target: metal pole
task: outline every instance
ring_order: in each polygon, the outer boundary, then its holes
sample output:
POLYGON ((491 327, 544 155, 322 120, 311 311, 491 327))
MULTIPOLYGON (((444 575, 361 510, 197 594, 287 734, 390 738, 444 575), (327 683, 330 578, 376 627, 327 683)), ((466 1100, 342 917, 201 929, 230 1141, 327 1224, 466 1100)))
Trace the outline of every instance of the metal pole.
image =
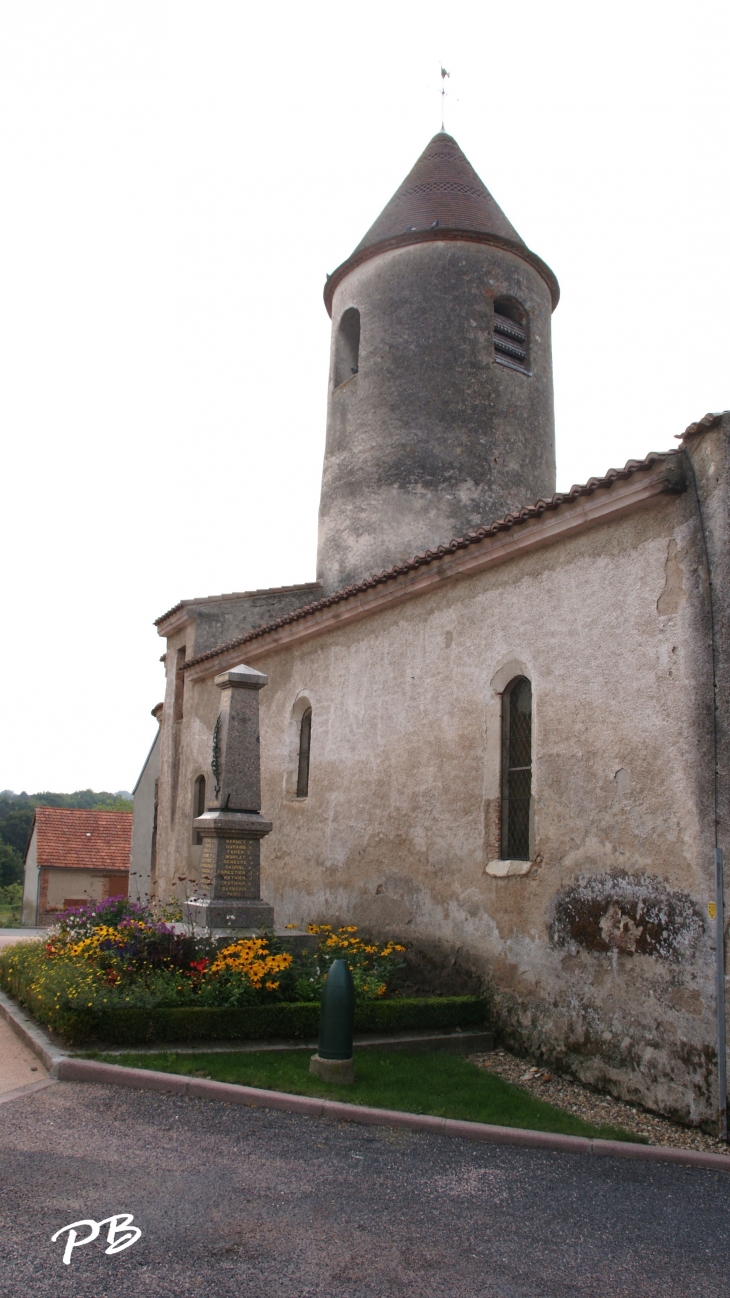
POLYGON ((717 1025, 718 1077, 718 1100, 720 1139, 727 1142, 728 1138, 727 1111, 727 1074, 726 1051, 724 924, 724 883, 723 854, 721 848, 716 848, 714 853, 715 865, 716 903, 716 1003, 717 1025))

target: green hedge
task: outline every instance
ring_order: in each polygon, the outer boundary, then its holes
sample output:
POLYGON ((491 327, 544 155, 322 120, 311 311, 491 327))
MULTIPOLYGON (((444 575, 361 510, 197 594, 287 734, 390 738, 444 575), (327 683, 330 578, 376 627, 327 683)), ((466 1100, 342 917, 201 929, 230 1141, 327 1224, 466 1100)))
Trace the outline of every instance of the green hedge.
MULTIPOLYGON (((69 1044, 76 1046, 92 1044, 122 1045, 223 1040, 317 1038, 319 1023, 319 1003, 282 1003, 241 1008, 195 1007, 146 1009, 120 1008, 97 1013, 78 1011, 55 1012, 53 1025, 69 1044)), ((356 1007, 355 1028, 356 1033, 392 1033, 411 1030, 442 1030, 480 1027, 485 1023, 487 1004, 480 997, 462 996, 441 998, 401 999, 361 1002, 356 1007)))

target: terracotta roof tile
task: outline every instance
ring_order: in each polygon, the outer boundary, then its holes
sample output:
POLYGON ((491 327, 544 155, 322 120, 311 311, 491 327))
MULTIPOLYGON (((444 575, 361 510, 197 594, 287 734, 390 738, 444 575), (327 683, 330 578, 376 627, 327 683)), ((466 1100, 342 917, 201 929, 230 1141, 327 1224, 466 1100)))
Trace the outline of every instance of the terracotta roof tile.
POLYGON ((540 500, 488 525, 482 526, 433 550, 428 550, 392 567, 303 607, 277 620, 187 660, 185 669, 216 657, 222 653, 255 640, 270 632, 346 600, 378 585, 395 579, 422 566, 441 559, 447 555, 481 542, 486 538, 554 510, 583 496, 587 496, 602 488, 610 488, 616 482, 625 480, 638 472, 649 470, 658 462, 680 458, 681 452, 673 450, 660 453, 649 453, 643 461, 629 460, 623 469, 611 469, 602 477, 588 479, 587 483, 573 486, 568 492, 555 494, 550 500, 540 500))
POLYGON ((153 625, 157 626, 174 614, 182 610, 185 606, 186 601, 181 601, 161 615, 154 621, 153 625))
POLYGON ((698 433, 705 432, 719 425, 724 414, 729 412, 708 412, 702 419, 689 425, 683 434, 676 435, 676 440, 682 440, 698 433))
POLYGON ((132 827, 132 812, 40 807, 35 810, 35 825, 37 832, 37 865, 72 869, 129 870, 132 827))

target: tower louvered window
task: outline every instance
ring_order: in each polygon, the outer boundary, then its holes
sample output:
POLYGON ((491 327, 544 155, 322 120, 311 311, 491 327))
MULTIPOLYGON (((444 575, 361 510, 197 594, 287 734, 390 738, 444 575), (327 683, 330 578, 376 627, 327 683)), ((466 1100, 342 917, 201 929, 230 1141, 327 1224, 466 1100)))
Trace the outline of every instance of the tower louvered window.
POLYGON ((499 363, 529 375, 528 333, 526 315, 514 303, 497 301, 494 306, 494 316, 493 329, 495 360, 499 363))
POLYGON ((532 790, 532 692, 530 681, 524 677, 517 677, 503 693, 502 823, 502 859, 530 860, 530 809, 532 790))

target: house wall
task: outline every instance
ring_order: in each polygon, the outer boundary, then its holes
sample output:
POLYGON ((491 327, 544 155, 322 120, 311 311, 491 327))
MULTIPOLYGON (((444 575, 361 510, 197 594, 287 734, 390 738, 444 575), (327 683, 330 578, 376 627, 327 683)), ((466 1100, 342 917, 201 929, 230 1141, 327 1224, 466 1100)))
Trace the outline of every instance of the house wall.
POLYGON ((35 926, 37 909, 39 884, 39 872, 37 862, 37 828, 34 826, 26 854, 24 872, 24 884, 21 920, 23 925, 35 926))
POLYGON ((128 888, 128 874, 119 872, 98 873, 87 869, 78 870, 42 866, 40 870, 40 891, 38 913, 38 922, 42 923, 64 909, 71 902, 102 901, 111 896, 126 895, 128 888))
MULTIPOLYGON (((352 922, 379 936, 399 937, 430 966, 482 979, 491 990, 504 1038, 625 1097, 693 1122, 710 1118, 714 1108, 714 959, 707 905, 712 898, 712 675, 703 558, 693 493, 661 497, 634 513, 437 589, 288 649, 249 644, 241 655, 270 677, 260 695, 263 813, 275 826, 262 847, 262 896, 275 905, 277 923, 352 922), (533 689, 533 790, 531 867, 525 876, 494 878, 485 869, 499 855, 501 690, 517 672, 529 675, 533 689), (297 801, 290 778, 303 699, 313 706, 309 797, 297 801)), ((172 762, 163 747, 161 783, 168 801, 160 849, 160 884, 170 892, 194 885, 200 863, 191 845, 192 789, 197 771, 208 771, 219 693, 211 679, 188 683, 177 758, 178 812, 171 812, 172 762)))

